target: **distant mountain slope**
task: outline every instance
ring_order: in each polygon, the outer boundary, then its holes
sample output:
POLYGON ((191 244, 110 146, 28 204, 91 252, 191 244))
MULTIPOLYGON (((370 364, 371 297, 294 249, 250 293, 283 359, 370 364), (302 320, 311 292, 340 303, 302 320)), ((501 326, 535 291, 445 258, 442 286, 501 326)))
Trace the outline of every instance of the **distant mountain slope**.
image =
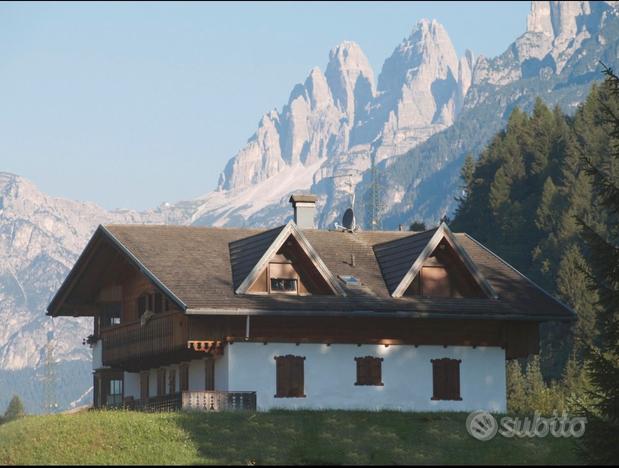
POLYGON ((9 173, 0 173, 0 321, 3 325, 0 329, 0 412, 15 392, 24 397, 28 411, 39 411, 43 392, 43 366, 46 355, 47 332, 53 332, 54 353, 58 382, 64 383, 58 398, 63 407, 80 397, 90 384, 90 349, 81 342, 91 333, 92 324, 89 320, 57 318, 53 320, 45 316, 45 310, 52 294, 56 291, 96 227, 100 223, 162 223, 174 221, 181 213, 176 211, 168 216, 163 208, 146 213, 127 211, 109 212, 93 204, 50 197, 43 194, 30 182, 23 178, 9 173))
MULTIPOLYGON (((565 112, 572 113, 587 95, 592 83, 602 79, 600 61, 612 67, 619 65, 619 19, 616 2, 534 2, 528 20, 529 30, 519 38, 500 56, 491 60, 480 57, 475 65, 472 84, 464 101, 462 110, 451 127, 433 136, 401 157, 387 160, 380 164, 382 183, 383 226, 389 228, 417 219, 433 222, 454 209, 459 187, 459 172, 465 155, 470 152, 477 156, 489 139, 503 128, 512 109, 517 106, 527 111, 531 110, 536 97, 541 97, 549 106, 559 105, 565 112)), ((367 173, 363 182, 357 186, 357 201, 369 190, 370 179, 367 173)), ((359 205, 358 212, 364 213, 359 205)))

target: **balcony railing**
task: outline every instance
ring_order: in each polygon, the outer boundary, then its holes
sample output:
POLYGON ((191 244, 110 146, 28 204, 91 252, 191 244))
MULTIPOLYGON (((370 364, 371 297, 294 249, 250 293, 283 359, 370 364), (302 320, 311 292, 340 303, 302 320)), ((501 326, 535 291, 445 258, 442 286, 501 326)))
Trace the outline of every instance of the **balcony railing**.
POLYGON ((125 400, 124 405, 125 409, 131 409, 150 412, 176 411, 180 410, 189 411, 210 412, 233 411, 256 411, 256 392, 236 392, 214 391, 186 391, 169 395, 157 397, 152 397, 145 401, 139 400, 125 400))
POLYGON ((137 361, 158 355, 187 348, 188 332, 187 319, 185 315, 177 312, 155 314, 143 325, 138 321, 113 326, 101 331, 102 347, 102 357, 103 365, 117 365, 129 361, 137 361))

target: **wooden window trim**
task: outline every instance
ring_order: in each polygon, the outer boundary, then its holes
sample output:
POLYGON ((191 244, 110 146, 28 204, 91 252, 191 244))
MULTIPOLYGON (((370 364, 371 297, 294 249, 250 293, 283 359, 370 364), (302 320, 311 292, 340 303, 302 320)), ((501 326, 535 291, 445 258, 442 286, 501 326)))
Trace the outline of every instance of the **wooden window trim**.
POLYGON ((354 359, 356 363, 356 380, 354 384, 356 386, 384 386, 382 379, 382 363, 385 358, 372 356, 367 356, 363 357, 355 357, 354 359), (371 370, 373 366, 377 366, 378 369, 375 376, 373 376, 371 370), (362 366, 368 366, 364 369, 362 366))
POLYGON ((431 400, 436 401, 462 401, 461 392, 461 386, 460 369, 461 359, 441 358, 441 359, 431 359, 432 367, 433 395, 431 400), (442 376, 439 372, 443 372, 442 376))
POLYGON ((274 396, 276 398, 306 398, 305 389, 305 368, 304 363, 306 358, 303 356, 286 355, 282 356, 274 356, 276 363, 276 392, 274 396), (291 374, 294 372, 294 364, 299 365, 300 362, 300 381, 301 390, 300 394, 293 394, 291 388, 295 382, 292 382, 291 374), (284 376, 280 374, 280 370, 284 372, 284 376))

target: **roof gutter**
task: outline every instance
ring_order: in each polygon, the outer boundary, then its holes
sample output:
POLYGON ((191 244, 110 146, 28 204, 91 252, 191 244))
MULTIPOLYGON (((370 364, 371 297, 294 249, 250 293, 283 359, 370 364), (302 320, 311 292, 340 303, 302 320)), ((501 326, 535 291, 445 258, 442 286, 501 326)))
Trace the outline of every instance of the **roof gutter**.
POLYGON ((271 310, 249 309, 219 309, 187 308, 185 312, 187 315, 202 316, 290 316, 313 317, 342 317, 355 318, 362 317, 385 318, 411 318, 434 319, 453 319, 482 320, 486 319, 512 321, 535 321, 539 322, 554 321, 570 322, 575 319, 571 317, 564 317, 536 315, 510 314, 492 315, 461 313, 444 313, 409 311, 399 311, 379 312, 371 310, 352 310, 348 311, 340 310, 271 310))

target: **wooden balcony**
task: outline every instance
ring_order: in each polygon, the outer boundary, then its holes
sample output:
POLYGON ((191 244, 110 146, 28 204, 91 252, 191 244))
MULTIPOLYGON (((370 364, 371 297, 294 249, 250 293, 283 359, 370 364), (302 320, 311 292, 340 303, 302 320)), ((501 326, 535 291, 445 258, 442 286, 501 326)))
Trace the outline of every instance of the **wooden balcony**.
POLYGON ((188 320, 184 314, 176 312, 168 312, 154 315, 143 325, 138 321, 113 326, 101 331, 102 349, 102 363, 106 366, 120 367, 128 371, 136 371, 153 367, 158 367, 182 358, 191 358, 195 352, 187 348, 188 336, 188 320))
POLYGON ((256 411, 256 392, 236 392, 214 391, 185 391, 173 394, 157 397, 152 397, 145 401, 127 399, 123 406, 126 409, 130 409, 149 412, 184 411, 212 412, 231 411, 256 411))

